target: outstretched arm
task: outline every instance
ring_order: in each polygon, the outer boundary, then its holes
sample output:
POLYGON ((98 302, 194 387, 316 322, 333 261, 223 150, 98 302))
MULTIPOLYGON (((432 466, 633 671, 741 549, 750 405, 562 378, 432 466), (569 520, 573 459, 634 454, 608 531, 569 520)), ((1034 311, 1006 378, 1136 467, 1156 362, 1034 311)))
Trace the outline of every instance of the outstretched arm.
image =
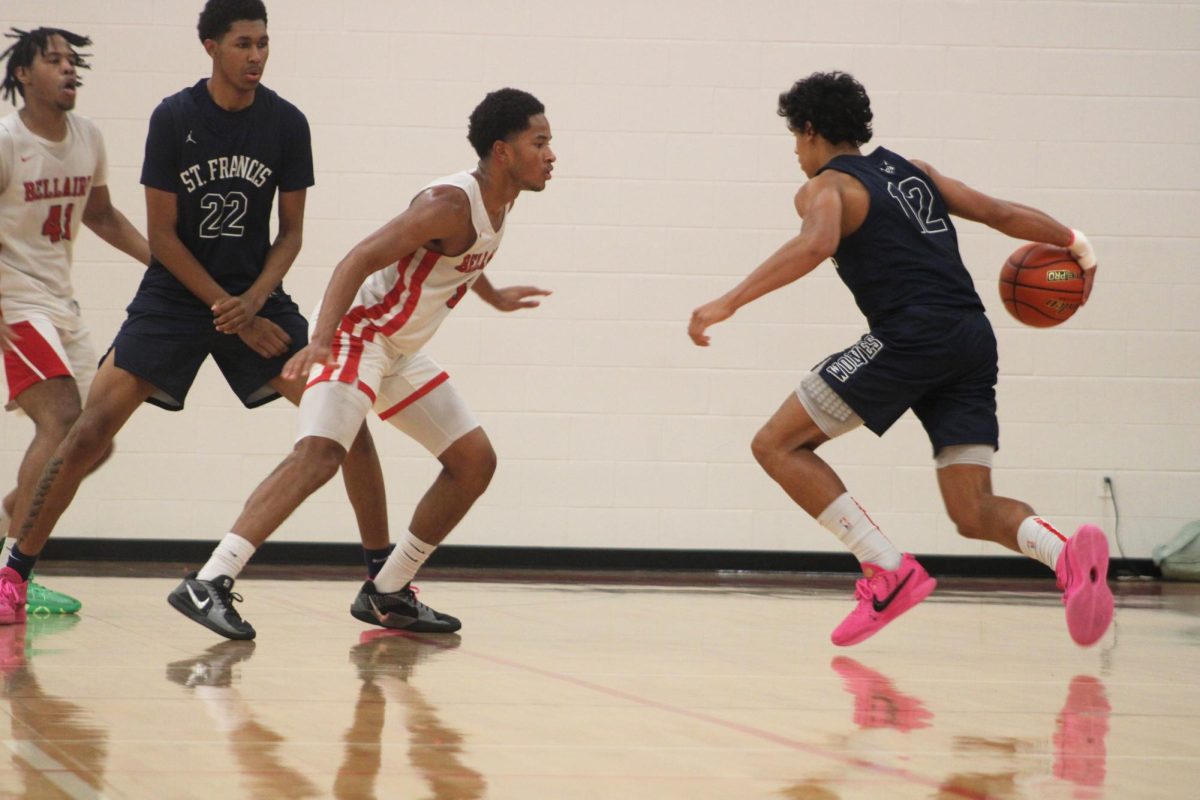
POLYGON ((912 161, 914 165, 926 172, 935 183, 950 213, 988 226, 1014 238, 1066 247, 1072 242, 1071 229, 1040 210, 1014 202, 992 197, 968 186, 959 180, 943 175, 926 162, 912 161))
POLYGON ((125 253, 144 265, 150 265, 150 248, 147 240, 112 203, 107 186, 93 187, 84 210, 83 223, 107 243, 125 253))
POLYGON ((821 175, 809 181, 797 194, 795 204, 803 222, 800 233, 783 245, 729 292, 693 311, 687 333, 697 346, 708 346, 710 338, 705 332, 708 327, 729 318, 741 307, 806 275, 835 253, 840 242, 843 205, 840 191, 834 175, 821 175))
POLYGON ((993 197, 972 188, 960 181, 942 174, 926 162, 912 161, 916 166, 928 174, 937 187, 949 211, 954 215, 984 224, 1009 236, 1029 241, 1042 242, 1068 248, 1083 270, 1085 284, 1083 302, 1087 301, 1094 280, 1097 261, 1089 241, 1082 232, 1069 228, 1041 210, 1018 203, 993 197))

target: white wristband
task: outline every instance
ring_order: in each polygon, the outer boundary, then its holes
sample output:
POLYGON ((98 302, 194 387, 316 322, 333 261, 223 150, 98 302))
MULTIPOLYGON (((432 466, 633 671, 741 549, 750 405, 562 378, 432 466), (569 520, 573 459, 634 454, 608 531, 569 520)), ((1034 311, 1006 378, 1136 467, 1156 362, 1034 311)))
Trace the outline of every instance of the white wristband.
POLYGON ((1079 230, 1072 229, 1073 240, 1068 247, 1071 254, 1084 270, 1095 268, 1097 264, 1097 260, 1092 247, 1086 236, 1079 230))

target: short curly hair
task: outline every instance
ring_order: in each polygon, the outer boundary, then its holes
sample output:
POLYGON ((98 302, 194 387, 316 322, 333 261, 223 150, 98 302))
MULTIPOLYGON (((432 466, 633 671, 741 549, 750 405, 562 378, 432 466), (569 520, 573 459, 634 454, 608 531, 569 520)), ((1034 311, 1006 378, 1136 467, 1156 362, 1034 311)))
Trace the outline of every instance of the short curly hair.
POLYGON ((467 138, 475 151, 481 159, 489 157, 494 142, 503 141, 530 128, 530 117, 544 113, 544 105, 530 93, 514 88, 504 88, 488 93, 470 115, 467 138))
POLYGON ((245 20, 267 22, 267 10, 262 0, 208 0, 199 16, 197 27, 200 42, 210 39, 217 40, 230 30, 234 22, 245 20))
POLYGON ((779 96, 778 114, 786 118, 790 130, 797 133, 803 132, 808 124, 813 130, 833 144, 847 143, 857 147, 869 141, 872 136, 870 101, 865 88, 848 73, 835 71, 826 73, 816 72, 795 83, 790 89, 779 96))

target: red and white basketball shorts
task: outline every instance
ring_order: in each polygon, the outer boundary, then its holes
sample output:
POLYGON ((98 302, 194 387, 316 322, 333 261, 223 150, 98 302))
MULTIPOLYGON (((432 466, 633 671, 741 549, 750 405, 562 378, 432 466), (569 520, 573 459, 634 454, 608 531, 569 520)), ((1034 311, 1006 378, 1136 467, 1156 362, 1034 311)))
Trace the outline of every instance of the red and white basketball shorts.
POLYGON ((308 436, 318 436, 335 440, 348 450, 368 412, 372 407, 380 417, 412 438, 436 457, 455 441, 479 426, 479 422, 449 380, 449 376, 433 359, 421 352, 407 356, 389 353, 387 346, 338 333, 337 366, 314 366, 300 405, 298 441, 308 436))
POLYGON ((83 403, 97 370, 97 356, 87 329, 82 326, 73 331, 60 330, 45 318, 33 317, 8 323, 18 338, 11 343, 11 349, 4 352, 4 371, 8 388, 7 409, 17 408, 16 398, 29 387, 49 378, 73 377, 83 403))

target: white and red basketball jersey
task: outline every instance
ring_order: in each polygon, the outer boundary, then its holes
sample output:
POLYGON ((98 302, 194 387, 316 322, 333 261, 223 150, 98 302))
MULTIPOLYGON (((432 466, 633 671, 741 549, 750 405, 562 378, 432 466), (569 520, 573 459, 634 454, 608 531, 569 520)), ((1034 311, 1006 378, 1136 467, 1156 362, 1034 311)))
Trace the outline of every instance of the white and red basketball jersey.
POLYGON ((440 185, 450 185, 462 189, 470 199, 472 221, 476 234, 476 241, 466 252, 456 256, 447 256, 421 247, 396 263, 371 274, 357 293, 355 303, 343 318, 339 330, 371 342, 384 337, 396 353, 415 354, 432 336, 453 307, 458 303, 497 251, 504 232, 504 222, 494 231, 477 182, 470 172, 465 171, 432 181, 422 191, 440 185))
POLYGON ((0 310, 7 322, 43 315, 60 328, 75 329, 79 318, 70 277, 74 241, 79 233, 86 204, 94 186, 106 186, 106 158, 101 133, 89 119, 66 113, 68 133, 62 142, 52 142, 30 132, 16 112, 0 120, 0 310))

